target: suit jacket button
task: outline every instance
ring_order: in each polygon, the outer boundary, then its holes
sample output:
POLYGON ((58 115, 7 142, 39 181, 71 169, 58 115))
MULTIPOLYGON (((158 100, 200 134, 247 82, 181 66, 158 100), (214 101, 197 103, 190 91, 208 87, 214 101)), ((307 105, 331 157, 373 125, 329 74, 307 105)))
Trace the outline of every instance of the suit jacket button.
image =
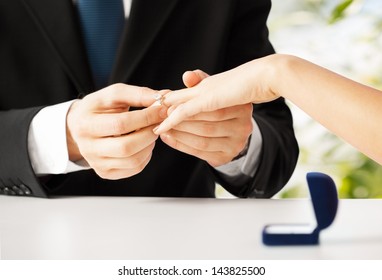
POLYGON ((21 189, 25 195, 31 195, 32 193, 30 189, 31 188, 29 188, 24 184, 20 184, 19 187, 21 189))
POLYGON ((8 195, 16 195, 16 193, 11 189, 7 187, 4 189, 5 194, 8 195))
POLYGON ((13 186, 12 189, 17 195, 24 195, 24 193, 19 187, 15 186, 13 186))

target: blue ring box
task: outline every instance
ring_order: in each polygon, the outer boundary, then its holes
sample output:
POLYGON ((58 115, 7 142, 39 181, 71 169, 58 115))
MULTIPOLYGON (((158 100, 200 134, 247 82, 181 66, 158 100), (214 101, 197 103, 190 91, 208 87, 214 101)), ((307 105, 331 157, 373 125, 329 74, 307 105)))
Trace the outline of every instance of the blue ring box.
POLYGON ((319 235, 320 231, 330 226, 332 223, 336 215, 338 206, 338 199, 337 190, 334 182, 331 177, 323 173, 315 172, 309 172, 307 175, 307 180, 312 203, 317 222, 317 226, 316 227, 305 224, 282 224, 266 225, 263 230, 262 235, 263 244, 271 246, 290 245, 317 245, 319 242, 319 235))

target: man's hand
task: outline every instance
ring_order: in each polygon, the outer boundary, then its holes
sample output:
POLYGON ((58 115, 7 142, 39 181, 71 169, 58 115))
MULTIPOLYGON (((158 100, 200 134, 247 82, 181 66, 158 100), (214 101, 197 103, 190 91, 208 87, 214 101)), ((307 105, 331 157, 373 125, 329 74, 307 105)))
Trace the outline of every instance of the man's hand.
POLYGON ((130 106, 139 107, 148 107, 154 102, 158 92, 146 88, 131 86, 123 84, 114 84, 73 103, 67 115, 67 138, 69 157, 73 161, 85 159, 100 177, 107 179, 117 179, 129 177, 141 172, 150 160, 157 136, 151 130, 166 117, 166 107, 156 106, 134 111, 129 111, 130 106))
MULTIPOLYGON (((200 113, 191 117, 177 125, 172 129, 160 135, 162 141, 173 148, 183 152, 197 157, 206 161, 212 166, 216 167, 228 163, 242 151, 246 146, 248 140, 253 128, 252 121, 252 104, 245 104, 217 110, 212 112, 200 113)), ((193 87, 209 75, 199 70, 186 72, 183 76, 183 82, 188 87, 193 87)))

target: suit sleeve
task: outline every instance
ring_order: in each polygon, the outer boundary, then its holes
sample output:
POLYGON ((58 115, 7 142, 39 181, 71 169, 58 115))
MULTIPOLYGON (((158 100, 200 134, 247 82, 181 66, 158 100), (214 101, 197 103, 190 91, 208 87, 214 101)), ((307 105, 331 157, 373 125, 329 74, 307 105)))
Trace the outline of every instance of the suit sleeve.
POLYGON ((42 197, 46 197, 47 196, 46 192, 35 175, 29 159, 27 142, 29 126, 33 118, 41 108, 35 107, 37 108, 17 109, 0 112, 0 126, 2 131, 0 135, 0 154, 1 158, 0 163, 0 193, 10 195, 22 195, 42 197))
MULTIPOLYGON (((263 141, 258 167, 254 177, 248 177, 245 184, 235 185, 230 184, 226 181, 215 171, 214 172, 217 177, 217 181, 228 191, 238 197, 249 197, 266 198, 271 197, 283 188, 290 178, 296 165, 299 151, 297 142, 294 134, 292 116, 290 111, 283 98, 264 104, 254 105, 253 116, 259 127, 263 141)), ((236 6, 235 13, 232 22, 232 30, 227 45, 227 51, 225 65, 225 71, 251 60, 274 53, 274 49, 268 39, 268 30, 266 26, 266 22, 270 8, 270 1, 258 1, 243 0, 235 2, 236 6)))

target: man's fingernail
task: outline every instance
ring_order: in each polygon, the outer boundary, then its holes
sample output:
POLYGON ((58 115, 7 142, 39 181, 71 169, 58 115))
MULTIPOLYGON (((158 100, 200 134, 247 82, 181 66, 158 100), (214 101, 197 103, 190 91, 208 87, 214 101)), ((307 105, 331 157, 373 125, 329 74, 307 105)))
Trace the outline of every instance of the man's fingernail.
POLYGON ((153 130, 153 131, 156 135, 157 129, 158 131, 159 126, 156 126, 153 130))

